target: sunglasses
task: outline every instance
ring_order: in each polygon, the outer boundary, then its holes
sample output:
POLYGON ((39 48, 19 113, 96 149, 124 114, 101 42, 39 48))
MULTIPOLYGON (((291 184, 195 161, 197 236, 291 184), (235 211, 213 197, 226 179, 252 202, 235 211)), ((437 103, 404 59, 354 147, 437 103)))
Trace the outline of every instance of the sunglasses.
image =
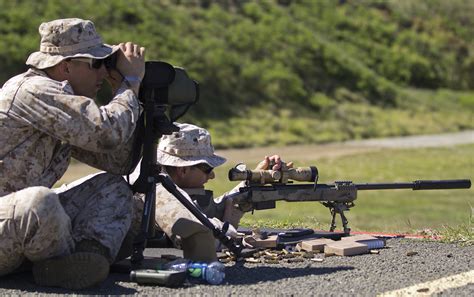
POLYGON ((205 163, 202 163, 192 166, 195 167, 202 171, 203 172, 208 175, 213 171, 214 167, 212 167, 205 163))
POLYGON ((93 69, 100 69, 104 63, 105 59, 101 59, 85 58, 72 58, 69 60, 84 62, 84 63, 88 63, 90 68, 93 69))

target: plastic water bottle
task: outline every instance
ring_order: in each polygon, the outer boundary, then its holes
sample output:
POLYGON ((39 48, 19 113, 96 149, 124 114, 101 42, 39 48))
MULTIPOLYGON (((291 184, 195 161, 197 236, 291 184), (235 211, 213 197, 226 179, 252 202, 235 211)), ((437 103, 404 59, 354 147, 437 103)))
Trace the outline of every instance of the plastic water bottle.
POLYGON ((225 266, 221 263, 216 261, 208 264, 200 262, 194 262, 184 259, 178 259, 168 263, 163 267, 168 270, 181 271, 186 271, 188 276, 193 279, 197 279, 205 281, 210 284, 216 285, 222 283, 225 277, 225 266))
POLYGON ((182 271, 186 271, 188 266, 191 262, 190 260, 189 260, 181 258, 174 260, 163 265, 163 266, 159 268, 165 270, 182 271))

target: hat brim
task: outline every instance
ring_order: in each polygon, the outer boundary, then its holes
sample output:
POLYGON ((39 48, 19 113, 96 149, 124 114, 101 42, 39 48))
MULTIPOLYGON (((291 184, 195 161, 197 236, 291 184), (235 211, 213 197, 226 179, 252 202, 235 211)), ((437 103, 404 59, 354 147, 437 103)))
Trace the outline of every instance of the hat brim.
POLYGON ((226 162, 226 158, 216 155, 209 156, 187 157, 178 157, 159 150, 157 152, 157 163, 166 166, 183 167, 187 166, 191 166, 199 164, 204 163, 214 168, 220 166, 226 162))
POLYGON ((54 55, 38 51, 38 52, 31 53, 26 62, 26 65, 34 67, 38 69, 45 69, 56 65, 62 61, 68 58, 85 58, 102 59, 106 58, 116 52, 120 48, 117 46, 112 46, 105 44, 102 45, 97 47, 90 48, 82 52, 76 53, 73 55, 54 55))

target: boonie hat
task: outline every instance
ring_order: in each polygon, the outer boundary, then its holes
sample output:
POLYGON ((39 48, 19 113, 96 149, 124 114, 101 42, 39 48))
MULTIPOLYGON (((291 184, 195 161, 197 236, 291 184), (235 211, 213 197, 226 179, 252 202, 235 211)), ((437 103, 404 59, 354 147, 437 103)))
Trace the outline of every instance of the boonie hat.
POLYGON ((183 123, 174 123, 180 128, 180 132, 175 132, 169 135, 163 135, 160 140, 157 151, 157 163, 167 166, 173 166, 178 167, 191 166, 202 163, 205 163, 212 167, 216 167, 225 163, 226 159, 215 154, 211 141, 211 136, 207 130, 191 124, 183 123))
POLYGON ((66 58, 88 58, 103 59, 109 56, 118 50, 119 46, 111 46, 103 43, 102 39, 96 31, 93 22, 76 18, 68 18, 55 20, 43 23, 39 27, 39 32, 41 36, 40 50, 31 54, 25 63, 38 69, 44 69, 56 65, 66 58))

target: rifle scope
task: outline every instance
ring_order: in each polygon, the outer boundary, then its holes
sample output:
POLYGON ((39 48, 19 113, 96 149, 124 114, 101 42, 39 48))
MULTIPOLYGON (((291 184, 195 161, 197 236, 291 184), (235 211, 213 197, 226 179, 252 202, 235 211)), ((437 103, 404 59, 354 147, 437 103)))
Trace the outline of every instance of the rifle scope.
POLYGON ((262 184, 269 183, 285 183, 289 180, 308 182, 313 182, 317 180, 318 174, 318 169, 314 166, 307 167, 289 168, 283 171, 269 170, 251 170, 241 169, 237 166, 229 170, 228 176, 230 181, 248 181, 254 183, 258 183, 262 184))

